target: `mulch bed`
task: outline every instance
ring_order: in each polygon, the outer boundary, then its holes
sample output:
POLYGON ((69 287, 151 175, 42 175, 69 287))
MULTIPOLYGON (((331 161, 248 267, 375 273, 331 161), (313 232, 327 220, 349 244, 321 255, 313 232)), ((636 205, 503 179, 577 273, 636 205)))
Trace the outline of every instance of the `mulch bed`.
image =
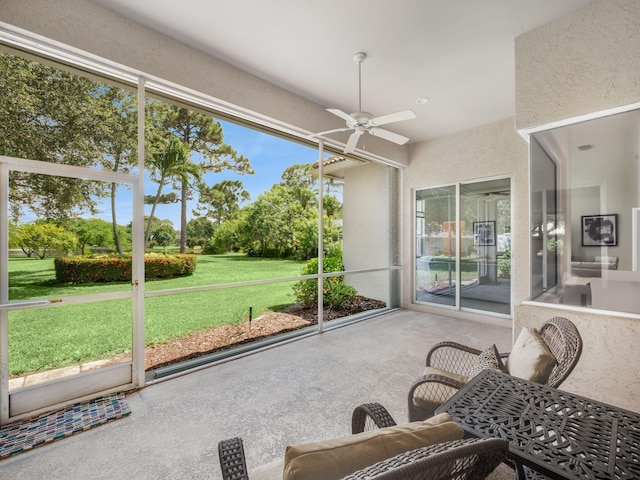
MULTIPOLYGON (((150 346, 145 349, 145 370, 162 367, 224 350, 239 345, 263 339, 279 334, 313 325, 318 323, 317 308, 304 308, 298 303, 278 312, 268 312, 251 321, 238 324, 230 324, 194 333, 187 336, 178 338, 168 343, 150 346)), ((339 308, 333 309, 325 308, 323 312, 323 321, 327 322, 333 320, 360 313, 385 307, 385 303, 380 301, 359 296, 352 301, 343 303, 339 308)))

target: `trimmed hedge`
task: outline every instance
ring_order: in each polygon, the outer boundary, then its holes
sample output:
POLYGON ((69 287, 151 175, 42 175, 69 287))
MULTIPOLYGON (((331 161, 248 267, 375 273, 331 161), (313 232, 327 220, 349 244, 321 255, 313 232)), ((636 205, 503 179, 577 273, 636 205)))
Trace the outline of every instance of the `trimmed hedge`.
MULTIPOLYGON (((98 257, 61 257, 54 260, 56 279, 58 283, 81 283, 120 282, 131 281, 132 273, 132 257, 118 257, 100 256, 98 257)), ((196 268, 197 258, 194 254, 165 254, 151 253, 145 255, 145 279, 149 280, 167 278, 192 274, 196 268)))

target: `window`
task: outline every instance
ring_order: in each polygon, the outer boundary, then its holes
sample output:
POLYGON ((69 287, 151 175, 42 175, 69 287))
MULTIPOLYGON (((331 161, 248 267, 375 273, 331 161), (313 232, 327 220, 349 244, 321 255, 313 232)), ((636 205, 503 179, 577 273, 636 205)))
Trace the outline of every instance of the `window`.
POLYGON ((532 266, 531 299, 539 301, 625 312, 640 313, 638 260, 639 246, 638 226, 640 199, 640 110, 634 110, 532 134, 530 145, 531 167, 531 254, 532 266))

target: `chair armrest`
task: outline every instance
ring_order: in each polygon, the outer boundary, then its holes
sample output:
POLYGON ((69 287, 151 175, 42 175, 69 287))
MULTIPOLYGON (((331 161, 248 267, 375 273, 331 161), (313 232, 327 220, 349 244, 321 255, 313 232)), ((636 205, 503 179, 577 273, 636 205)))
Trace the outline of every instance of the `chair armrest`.
POLYGON ((410 422, 422 420, 429 418, 435 414, 436 409, 462 387, 465 383, 446 376, 436 374, 422 375, 412 385, 407 395, 408 411, 408 418, 410 422), (418 397, 418 400, 413 400, 418 397))
POLYGON ((248 475, 242 439, 238 437, 220 441, 218 445, 219 460, 222 473, 223 480, 248 480, 248 475))
POLYGON ((352 415, 352 434, 360 433, 366 431, 393 426, 397 424, 385 407, 378 403, 366 403, 355 408, 352 415))
POLYGON ((466 384, 446 376, 435 374, 430 374, 428 375, 424 375, 417 379, 412 385, 409 392, 409 397, 413 397, 413 396, 417 389, 418 391, 426 386, 433 385, 440 385, 457 389, 459 389, 466 384))
POLYGON ((426 366, 440 369, 466 376, 470 366, 483 351, 454 342, 440 342, 432 347, 428 353, 426 359, 426 366))

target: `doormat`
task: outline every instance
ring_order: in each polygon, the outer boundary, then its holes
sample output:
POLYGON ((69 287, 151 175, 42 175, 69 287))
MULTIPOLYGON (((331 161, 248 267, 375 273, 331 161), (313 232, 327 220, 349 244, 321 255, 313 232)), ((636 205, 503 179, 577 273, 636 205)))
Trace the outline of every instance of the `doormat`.
POLYGON ((127 416, 131 413, 124 394, 120 392, 112 394, 96 399, 82 402, 68 406, 62 409, 46 413, 34 418, 15 421, 0 428, 0 460, 17 454, 96 427, 105 423, 127 416))

